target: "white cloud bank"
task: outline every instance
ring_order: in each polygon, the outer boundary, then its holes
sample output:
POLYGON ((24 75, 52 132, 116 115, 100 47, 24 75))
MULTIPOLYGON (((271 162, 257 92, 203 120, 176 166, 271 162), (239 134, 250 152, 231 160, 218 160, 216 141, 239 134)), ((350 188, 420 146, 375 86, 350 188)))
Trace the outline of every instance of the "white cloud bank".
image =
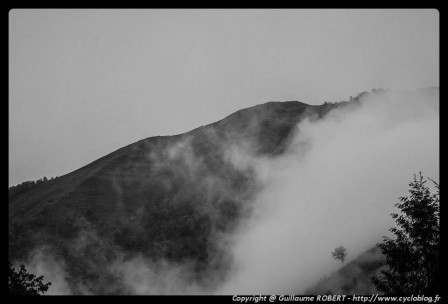
MULTIPOLYGON (((347 263, 375 245, 394 223, 390 215, 399 196, 407 195, 408 185, 415 173, 422 171, 424 175, 438 180, 439 170, 439 127, 438 94, 430 91, 404 92, 389 92, 364 97, 359 108, 334 111, 324 119, 315 122, 305 121, 300 124, 296 137, 287 156, 275 159, 250 159, 266 187, 258 197, 256 211, 251 222, 244 226, 235 240, 236 244, 233 250, 236 262, 232 275, 217 294, 257 294, 302 293, 312 284, 342 265, 330 256, 335 247, 342 245, 348 250, 347 263)), ((234 155, 235 162, 241 163, 241 156, 234 155)))
MULTIPOLYGON (((332 258, 331 253, 335 248, 342 245, 348 249, 347 263, 375 245, 394 223, 390 216, 399 197, 407 194, 408 184, 419 170, 435 180, 439 180, 439 126, 438 91, 425 90, 414 92, 388 92, 363 97, 360 107, 349 107, 333 111, 323 119, 316 121, 305 120, 299 124, 295 137, 288 151, 282 156, 273 158, 252 156, 242 147, 229 147, 225 156, 238 168, 255 167, 258 178, 264 186, 263 190, 258 194, 250 220, 242 223, 238 233, 224 243, 234 259, 229 275, 219 287, 220 279, 210 278, 211 286, 201 286, 192 280, 193 271, 189 265, 178 265, 162 262, 157 265, 140 256, 125 260, 119 259, 110 265, 110 270, 122 279, 122 283, 131 294, 277 294, 302 293, 318 280, 336 270, 342 264, 332 258)), ((67 282, 65 265, 44 250, 37 250, 28 263, 29 270, 52 282, 48 294, 72 294, 67 282)), ((187 160, 189 173, 195 173, 201 163, 187 160)), ((212 183, 211 189, 221 189, 212 183)))

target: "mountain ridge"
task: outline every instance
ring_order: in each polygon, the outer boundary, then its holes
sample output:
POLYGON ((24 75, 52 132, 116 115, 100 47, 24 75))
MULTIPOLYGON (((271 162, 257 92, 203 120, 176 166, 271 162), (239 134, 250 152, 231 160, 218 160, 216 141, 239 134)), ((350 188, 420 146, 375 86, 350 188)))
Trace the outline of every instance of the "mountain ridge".
MULTIPOLYGON (((262 104, 246 108, 235 112, 216 122, 205 125, 180 134, 163 136, 153 136, 142 139, 122 147, 79 168, 73 171, 63 175, 54 180, 45 182, 45 185, 39 185, 40 190, 51 185, 57 184, 62 179, 71 179, 73 175, 78 174, 82 172, 86 177, 95 174, 96 171, 91 172, 97 165, 103 162, 109 162, 119 157, 130 150, 140 149, 142 147, 147 148, 161 141, 171 141, 180 139, 193 134, 201 132, 204 128, 219 127, 229 128, 228 125, 234 125, 236 120, 240 120, 246 121, 248 117, 252 117, 257 116, 261 112, 268 110, 267 116, 274 113, 274 115, 276 110, 292 106, 296 108, 296 112, 311 107, 320 107, 306 104, 301 102, 295 101, 277 102, 279 101, 272 101, 262 104)), ((235 136, 236 131, 232 132, 232 136, 235 136)), ((102 169, 96 168, 97 172, 102 169)), ((242 126, 246 126, 244 122, 242 126)), ((263 117, 265 120, 267 117, 263 117)))
POLYGON ((98 270, 115 283, 121 278, 110 270, 111 263, 123 255, 128 258, 140 255, 154 262, 164 260, 173 263, 191 263, 195 280, 200 284, 218 284, 205 280, 211 272, 215 278, 225 277, 232 259, 229 252, 216 240, 227 240, 241 222, 250 215, 253 199, 261 187, 252 168, 236 168, 228 158, 228 147, 245 147, 249 153, 271 157, 279 156, 287 149, 289 141, 296 132, 297 124, 306 117, 320 117, 330 105, 314 106, 292 101, 284 103, 280 102, 269 102, 237 111, 216 122, 177 135, 149 137, 127 145, 60 177, 40 184, 26 192, 9 197, 9 255, 11 260, 26 260, 37 248, 49 248, 53 255, 67 264, 70 288, 76 293, 81 293, 81 286, 92 286, 90 292, 102 294, 129 292, 123 284, 110 285, 104 277, 98 277, 98 270), (75 245, 86 238, 85 234, 94 236, 87 244, 75 245))
POLYGON ((227 276, 233 262, 231 253, 222 245, 231 243, 232 235, 252 213, 254 200, 263 186, 257 179, 255 170, 249 166, 238 166, 233 162, 229 153, 233 148, 242 149, 249 155, 256 157, 273 158, 281 156, 287 151, 292 140, 300 131, 300 122, 305 119, 318 120, 326 116, 331 111, 342 107, 357 106, 363 93, 349 101, 311 105, 298 101, 277 102, 273 101, 239 110, 217 121, 177 135, 148 137, 127 145, 58 178, 44 182, 27 191, 9 198, 9 256, 14 261, 25 261, 37 250, 49 250, 56 260, 62 260, 67 266, 68 285, 75 294, 84 293, 85 286, 90 286, 88 292, 96 294, 126 294, 131 292, 111 265, 118 261, 130 261, 137 256, 154 263, 190 264, 191 281, 211 289, 227 276))

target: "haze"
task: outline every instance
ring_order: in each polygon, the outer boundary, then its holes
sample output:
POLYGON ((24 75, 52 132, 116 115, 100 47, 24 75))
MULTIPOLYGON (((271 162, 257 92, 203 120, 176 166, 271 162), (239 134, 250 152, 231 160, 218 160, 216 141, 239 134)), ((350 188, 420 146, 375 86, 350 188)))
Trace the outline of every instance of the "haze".
POLYGON ((132 142, 151 136, 178 134, 218 120, 239 109, 273 100, 279 101, 296 100, 311 104, 344 100, 362 91, 380 87, 411 89, 439 85, 439 15, 437 10, 252 10, 12 10, 9 15, 9 186, 23 181, 63 175, 132 142))
MULTIPOLYGON (((67 245, 68 251, 79 253, 78 259, 91 262, 100 280, 91 281, 72 277, 72 270, 61 256, 56 255, 50 241, 44 246, 36 246, 25 262, 29 269, 55 283, 49 290, 49 294, 107 294, 119 287, 123 294, 304 294, 309 288, 375 246, 395 223, 389 213, 398 211, 394 207, 399 197, 407 195, 408 184, 419 170, 432 179, 439 180, 439 88, 414 91, 384 91, 364 95, 356 101, 334 109, 325 116, 317 120, 311 114, 296 125, 285 151, 277 155, 255 153, 261 142, 249 136, 240 141, 233 134, 228 142, 210 125, 208 131, 198 136, 211 136, 215 149, 223 152, 224 157, 218 169, 206 165, 207 153, 195 153, 193 137, 180 137, 171 145, 150 149, 147 157, 161 169, 149 178, 140 178, 144 185, 150 180, 162 181, 160 189, 177 189, 176 182, 189 185, 182 191, 172 191, 158 199, 166 204, 178 197, 177 206, 195 196, 191 208, 203 208, 211 222, 219 222, 216 212, 219 202, 236 200, 241 205, 237 226, 227 234, 224 229, 208 235, 208 253, 206 272, 198 272, 194 265, 196 258, 180 260, 145 255, 145 250, 127 251, 116 243, 98 235, 93 225, 85 225, 67 245), (238 191, 228 186, 227 178, 222 179, 216 174, 229 168, 236 168, 238 172, 253 172, 244 176, 251 181, 238 191), (91 256, 81 255, 88 248, 95 248, 98 255, 107 256, 108 249, 114 253, 108 263, 93 263, 91 256), (331 255, 332 250, 341 245, 347 248, 346 264, 334 260, 331 255), (220 268, 212 261, 220 261, 225 255, 227 262, 220 268), (108 273, 116 275, 111 281, 108 273)), ((244 127, 246 134, 257 134, 264 112, 252 111, 253 124, 248 124, 244 127)), ((132 221, 138 222, 143 230, 150 217, 142 221, 143 209, 136 207, 133 211, 132 221)), ((170 222, 174 216, 182 221, 178 213, 156 213, 158 217, 170 222)), ((344 287, 344 279, 331 280, 333 286, 337 291, 344 287)), ((117 178, 114 193, 120 193, 122 186, 117 178)), ((168 235, 163 225, 159 225, 161 235, 168 235)), ((141 241, 156 247, 157 242, 141 241)), ((358 285, 356 276, 350 278, 358 285)), ((194 228, 194 235, 202 231, 194 228)), ((146 228, 146 233, 154 233, 146 228)), ((369 259, 379 259, 373 255, 369 259)))
POLYGON ((361 107, 349 110, 334 110, 325 118, 316 122, 305 121, 298 125, 298 131, 288 153, 277 159, 246 158, 241 162, 242 153, 233 154, 237 163, 248 163, 257 168, 258 178, 264 182, 264 189, 259 193, 253 217, 235 237, 237 243, 232 249, 235 259, 234 274, 218 292, 225 294, 304 294, 306 289, 342 266, 331 257, 332 249, 342 245, 347 247, 347 263, 382 241, 383 235, 389 235, 389 229, 395 225, 390 213, 398 211, 394 206, 400 196, 408 196, 408 184, 420 169, 425 175, 439 180, 439 125, 438 90, 436 94, 420 92, 406 93, 391 92, 363 98, 361 107))

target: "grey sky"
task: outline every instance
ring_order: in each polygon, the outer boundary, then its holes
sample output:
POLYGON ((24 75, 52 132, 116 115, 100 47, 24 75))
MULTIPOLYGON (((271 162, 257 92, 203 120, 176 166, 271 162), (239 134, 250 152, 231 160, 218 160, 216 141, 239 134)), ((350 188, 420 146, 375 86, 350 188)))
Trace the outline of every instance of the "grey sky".
POLYGON ((239 109, 273 100, 298 100, 311 104, 348 99, 352 95, 377 87, 409 89, 439 85, 439 15, 437 10, 155 10, 12 10, 9 16, 9 185, 28 180, 66 174, 123 146, 150 136, 178 134, 221 119, 239 109))

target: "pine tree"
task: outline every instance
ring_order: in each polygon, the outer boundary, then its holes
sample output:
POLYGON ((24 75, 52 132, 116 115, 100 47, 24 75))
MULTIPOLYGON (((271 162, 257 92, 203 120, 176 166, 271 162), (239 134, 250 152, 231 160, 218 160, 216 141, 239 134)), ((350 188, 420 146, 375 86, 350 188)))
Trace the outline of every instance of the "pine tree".
POLYGON ((398 294, 402 295, 421 294, 436 294, 440 292, 439 269, 440 235, 439 194, 440 185, 431 180, 438 192, 432 194, 420 172, 419 179, 414 174, 414 181, 410 183, 410 197, 401 197, 400 202, 394 205, 401 210, 401 214, 393 213, 391 214, 398 225, 390 229, 396 239, 383 237, 383 243, 377 244, 386 258, 387 269, 382 271, 378 277, 372 277, 372 281, 379 292, 386 294, 398 294))

